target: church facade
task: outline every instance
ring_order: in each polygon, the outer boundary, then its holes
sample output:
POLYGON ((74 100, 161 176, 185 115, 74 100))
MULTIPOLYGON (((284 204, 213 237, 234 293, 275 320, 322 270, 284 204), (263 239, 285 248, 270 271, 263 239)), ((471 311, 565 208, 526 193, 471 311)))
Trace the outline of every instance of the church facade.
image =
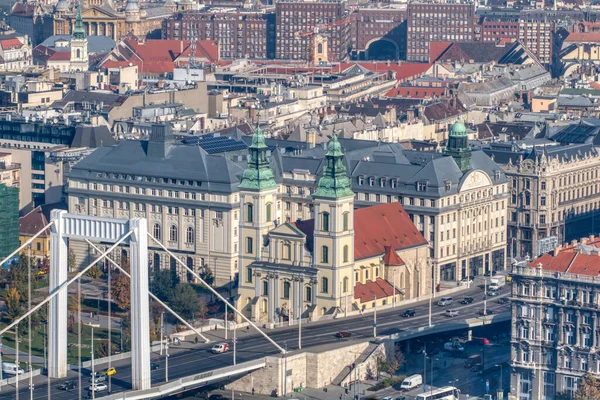
POLYGON ((333 316, 431 293, 431 270, 428 261, 429 250, 427 241, 418 231, 400 204, 392 203, 354 210, 354 193, 344 165, 342 148, 336 136, 329 141, 325 155, 325 164, 312 197, 314 209, 314 219, 279 224, 282 212, 277 205, 279 187, 269 163, 265 141, 259 129, 253 137, 249 161, 240 185, 240 267, 237 306, 252 320, 263 323, 275 323, 303 318, 315 319, 327 315, 333 316))

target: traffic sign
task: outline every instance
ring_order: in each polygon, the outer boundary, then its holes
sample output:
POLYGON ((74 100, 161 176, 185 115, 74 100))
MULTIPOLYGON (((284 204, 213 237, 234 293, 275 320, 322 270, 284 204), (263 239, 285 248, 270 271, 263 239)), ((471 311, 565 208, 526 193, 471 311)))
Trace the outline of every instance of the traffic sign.
POLYGON ((486 379, 486 391, 489 391, 490 389, 490 384, 489 379, 486 379))
POLYGON ((373 322, 373 326, 372 324, 373 328, 376 328, 376 325, 378 324, 374 323, 373 322))

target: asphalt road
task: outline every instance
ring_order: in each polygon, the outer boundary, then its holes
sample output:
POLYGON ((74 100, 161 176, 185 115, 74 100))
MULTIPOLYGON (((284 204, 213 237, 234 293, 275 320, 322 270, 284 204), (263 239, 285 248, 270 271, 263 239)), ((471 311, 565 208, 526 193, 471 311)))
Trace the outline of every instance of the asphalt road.
MULTIPOLYGON (((373 313, 367 315, 307 324, 302 326, 302 346, 303 350, 314 346, 354 339, 373 337, 373 313), (351 339, 339 339, 334 336, 338 331, 346 331, 352 334, 351 339)), ((175 379, 233 364, 233 351, 222 354, 213 354, 208 351, 213 344, 201 344, 191 349, 181 349, 176 346, 170 347, 169 368, 169 380, 175 379)), ((428 313, 429 303, 426 301, 409 306, 377 312, 377 324, 378 334, 394 331, 412 329, 428 325, 428 313), (402 318, 401 313, 408 308, 416 310, 416 317, 402 318)), ((483 291, 476 287, 454 296, 455 302, 451 307, 439 307, 434 303, 432 307, 432 323, 437 324, 453 320, 474 318, 479 315, 479 311, 483 308, 483 291), (443 315, 447 308, 459 309, 459 316, 450 318, 443 315), (458 304, 463 295, 474 297, 475 303, 468 305, 458 304)), ((50 397, 48 397, 48 381, 46 376, 34 376, 34 390, 31 398, 27 381, 20 381, 19 386, 19 399, 75 399, 79 397, 77 388, 67 391, 61 391, 56 387, 62 382, 68 379, 78 379, 77 371, 70 371, 67 379, 52 380, 50 384, 50 397)), ((277 349, 257 333, 248 332, 238 332, 237 363, 260 358, 265 356, 278 354, 277 349)), ((112 393, 131 389, 131 372, 129 360, 121 360, 112 363, 118 372, 111 378, 112 393)), ((281 345, 286 345, 289 350, 298 349, 298 326, 267 331, 270 337, 281 345)), ((152 356, 153 361, 159 361, 160 368, 152 371, 152 385, 165 382, 165 366, 164 357, 155 352, 152 356)), ((505 288, 500 296, 488 299, 488 308, 496 312, 509 310, 509 305, 499 305, 497 299, 508 296, 510 292, 505 288)), ((17 398, 15 384, 0 387, 0 400, 17 398)), ((83 387, 82 394, 85 399, 89 385, 90 369, 83 369, 83 387)), ((107 393, 97 393, 98 399, 107 393)), ((107 366, 96 366, 98 371, 107 366)))

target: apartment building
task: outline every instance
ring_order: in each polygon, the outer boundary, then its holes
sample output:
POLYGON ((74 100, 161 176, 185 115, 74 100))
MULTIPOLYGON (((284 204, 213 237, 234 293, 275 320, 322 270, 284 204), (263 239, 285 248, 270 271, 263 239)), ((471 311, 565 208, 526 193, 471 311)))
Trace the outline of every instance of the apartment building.
POLYGON ((276 19, 276 58, 288 60, 310 60, 311 47, 313 40, 312 34, 328 32, 328 61, 344 60, 348 57, 351 44, 351 21, 347 13, 346 0, 322 0, 314 2, 306 2, 295 0, 278 1, 275 7, 276 19))
POLYGON ((407 45, 406 60, 416 62, 430 62, 430 43, 443 41, 456 42, 469 42, 474 40, 474 17, 475 9, 474 4, 446 4, 424 3, 409 3, 407 10, 407 45))
POLYGON ((275 13, 239 12, 187 11, 189 12, 178 13, 164 20, 162 28, 162 38, 173 40, 219 40, 220 56, 226 59, 248 58, 254 60, 275 59, 275 13))
POLYGON ((600 268, 600 241, 592 236, 567 246, 556 248, 552 254, 545 254, 530 262, 524 262, 514 266, 511 274, 513 278, 512 294, 511 365, 511 392, 509 398, 524 400, 549 400, 558 398, 559 394, 572 399, 577 389, 578 381, 587 373, 598 375, 600 371, 600 359, 597 354, 599 334, 598 325, 598 312, 600 308, 600 280, 597 273, 600 268))
POLYGON ((369 55, 369 47, 374 43, 382 40, 392 44, 395 48, 395 56, 390 59, 405 59, 406 55, 406 18, 407 12, 406 8, 390 8, 360 8, 349 15, 352 21, 351 37, 353 58, 359 59, 371 59, 373 55, 369 55))
POLYGON ((549 65, 552 61, 552 22, 543 11, 530 10, 521 12, 519 23, 519 34, 518 39, 523 44, 533 53, 537 56, 540 62, 544 65, 549 65))
MULTIPOLYGON (((598 223, 598 210, 600 206, 600 179, 598 175, 600 164, 600 157, 593 144, 548 145, 542 148, 535 147, 530 151, 526 152, 509 143, 505 144, 492 144, 484 151, 498 162, 506 174, 509 183, 508 246, 510 257, 535 257, 546 252, 555 245, 593 233, 594 223, 598 223)), ((570 132, 558 133, 563 136, 570 132)))

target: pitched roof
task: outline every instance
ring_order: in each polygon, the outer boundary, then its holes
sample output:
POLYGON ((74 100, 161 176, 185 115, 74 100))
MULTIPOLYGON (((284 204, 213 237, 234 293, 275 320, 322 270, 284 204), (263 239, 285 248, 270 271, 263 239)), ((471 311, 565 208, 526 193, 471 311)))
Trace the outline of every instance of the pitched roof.
POLYGON ((600 42, 600 32, 573 32, 568 35, 564 42, 600 42))
POLYGON ((450 42, 430 42, 430 56, 429 60, 431 64, 432 63, 439 59, 439 57, 454 43, 450 42))
POLYGON ((354 291, 354 298, 359 299, 361 303, 369 302, 374 300, 376 295, 379 299, 391 296, 395 294, 400 294, 400 292, 396 289, 388 282, 381 278, 377 278, 375 282, 370 280, 367 280, 365 285, 359 282, 355 284, 354 291))
POLYGON ((71 56, 71 53, 69 52, 54 52, 48 59, 48 61, 69 61, 71 56))
POLYGON ((385 254, 383 260, 385 264, 385 265, 392 266, 396 266, 405 265, 404 261, 403 260, 391 246, 384 246, 385 252, 385 254))
POLYGON ((498 46, 493 42, 466 42, 464 43, 453 43, 435 60, 446 61, 457 61, 483 63, 500 60, 508 50, 507 48, 498 46))
POLYGON ((357 63, 341 63, 340 68, 344 70, 356 64, 373 72, 379 72, 394 71, 396 74, 396 79, 401 81, 417 77, 422 75, 430 68, 432 64, 424 63, 414 63, 404 62, 387 64, 386 62, 361 62, 357 63))
MULTIPOLYGON (((24 216, 19 218, 19 222, 20 226, 19 234, 25 236, 32 236, 39 232, 42 228, 48 224, 48 221, 44 215, 40 206, 39 206, 34 209, 24 216)), ((50 233, 49 229, 47 229, 38 237, 48 237, 50 233)))
POLYGON ((8 39, 4 39, 0 40, 0 47, 4 50, 17 49, 21 49, 19 48, 23 47, 23 43, 17 38, 10 38, 8 39))
MULTIPOLYGON (((389 246, 396 251, 417 246, 426 245, 427 241, 416 228, 400 203, 394 202, 354 210, 354 259, 358 260, 383 255, 385 251, 385 246, 389 246)), ((312 251, 314 228, 314 219, 302 221, 297 221, 296 226, 307 235, 307 247, 312 251)))

